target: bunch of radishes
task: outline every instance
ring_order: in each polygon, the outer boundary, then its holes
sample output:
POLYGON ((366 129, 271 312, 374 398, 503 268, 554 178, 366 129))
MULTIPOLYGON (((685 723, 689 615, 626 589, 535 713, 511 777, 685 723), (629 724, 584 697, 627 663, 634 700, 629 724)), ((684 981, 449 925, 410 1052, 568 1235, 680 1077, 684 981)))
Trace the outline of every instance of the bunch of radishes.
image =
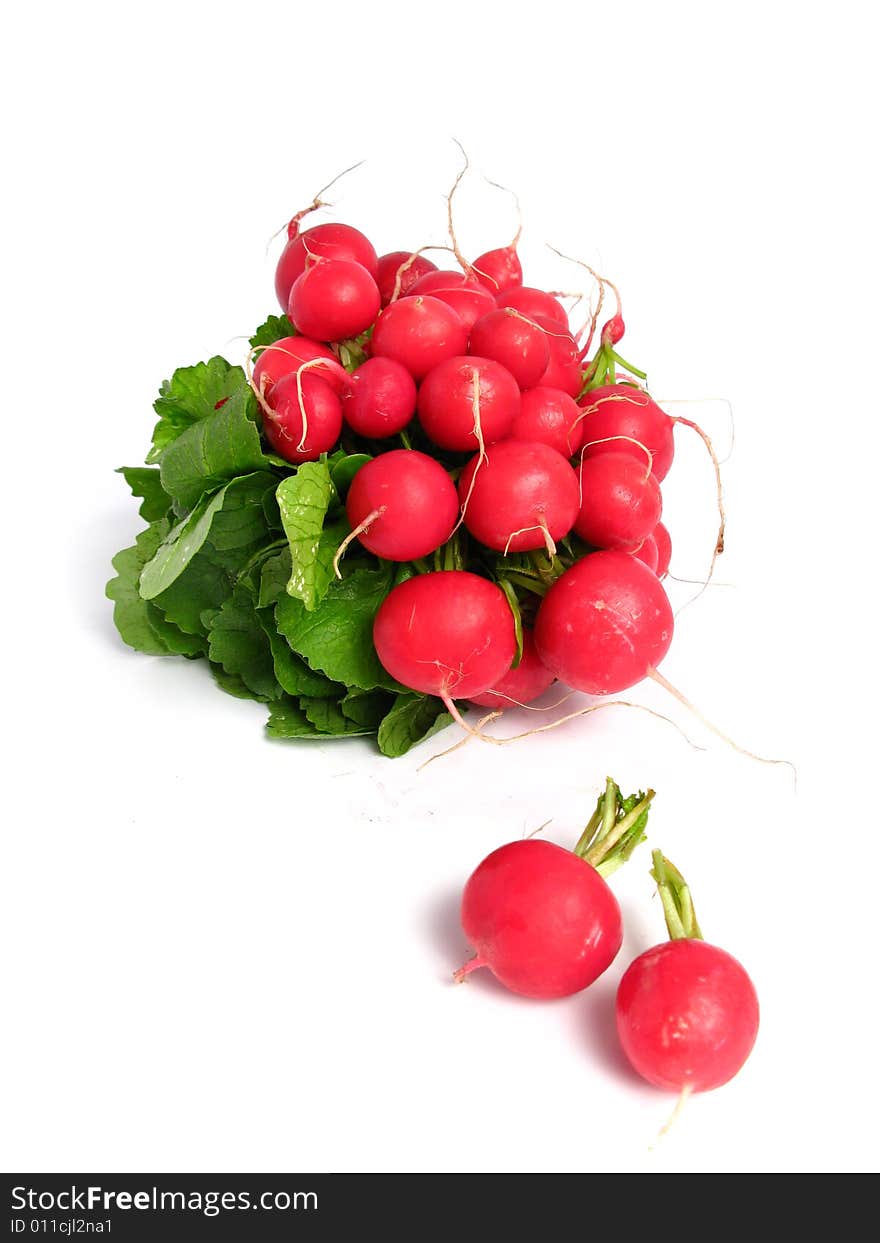
POLYGON ((328 223, 300 231, 302 213, 293 219, 276 274, 276 293, 296 332, 262 349, 251 373, 268 443, 289 463, 315 461, 350 440, 373 455, 356 472, 344 502, 351 533, 337 548, 335 570, 353 539, 378 558, 408 566, 379 609, 372 634, 381 665, 399 684, 439 698, 460 721, 455 699, 497 708, 530 703, 557 678, 573 689, 597 695, 618 692, 655 673, 672 640, 673 616, 661 579, 668 569, 672 543, 661 521, 661 483, 673 461, 673 418, 664 413, 633 376, 644 377, 615 350, 625 329, 619 308, 603 327, 590 358, 597 316, 576 336, 559 297, 525 285, 515 244, 490 251, 455 271, 441 271, 420 252, 397 251, 379 258, 366 236, 348 224, 328 223))

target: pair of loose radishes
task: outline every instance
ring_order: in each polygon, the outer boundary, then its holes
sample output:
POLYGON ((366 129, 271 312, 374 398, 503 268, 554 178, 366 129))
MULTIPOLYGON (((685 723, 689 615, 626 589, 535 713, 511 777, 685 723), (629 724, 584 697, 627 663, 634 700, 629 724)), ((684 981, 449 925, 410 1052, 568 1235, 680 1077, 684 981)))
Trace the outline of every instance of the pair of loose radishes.
MULTIPOLYGON (((626 860, 642 839, 653 791, 624 800, 610 778, 594 814, 573 851, 533 838, 509 843, 490 854, 475 870, 464 889, 461 911, 462 927, 477 953, 454 977, 460 981, 476 969, 487 967, 505 987, 526 997, 540 999, 561 998, 584 990, 610 966, 622 945, 621 909, 604 878, 626 860)), ((617 1030, 625 1054, 637 1072, 657 1087, 688 1093, 722 1086, 738 1072, 752 1049, 758 1029, 758 1002, 753 984, 742 966, 728 953, 703 941, 685 879, 658 851, 653 852, 653 873, 662 901, 670 939, 638 956, 628 967, 619 984, 616 1001, 617 1030)))

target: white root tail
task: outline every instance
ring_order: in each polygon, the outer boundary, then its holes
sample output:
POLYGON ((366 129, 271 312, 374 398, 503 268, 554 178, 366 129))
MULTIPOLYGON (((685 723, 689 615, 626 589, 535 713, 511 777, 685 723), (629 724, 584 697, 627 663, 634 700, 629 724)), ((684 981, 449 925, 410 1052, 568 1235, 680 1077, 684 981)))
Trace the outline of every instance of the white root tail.
POLYGON ((351 543, 370 528, 373 523, 386 512, 386 506, 381 506, 367 515, 345 538, 338 547, 332 563, 334 574, 337 579, 341 579, 342 575, 339 567, 341 560, 351 543))

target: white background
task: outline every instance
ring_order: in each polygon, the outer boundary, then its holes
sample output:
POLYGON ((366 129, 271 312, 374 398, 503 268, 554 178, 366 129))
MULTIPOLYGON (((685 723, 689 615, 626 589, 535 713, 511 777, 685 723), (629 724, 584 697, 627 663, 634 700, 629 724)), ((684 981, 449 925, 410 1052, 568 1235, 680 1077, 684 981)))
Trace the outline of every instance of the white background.
MULTIPOLYGON (((877 194, 872 178, 877 100, 867 4, 543 4, 483 5, 44 5, 7 16, 2 80, 4 136, 4 694, 8 764, 2 874, 3 1096, 1 1165, 10 1170, 865 1170, 877 1167, 877 806, 876 793, 877 194), (551 257, 546 240, 603 268, 623 289, 628 354, 647 366, 659 397, 730 397, 736 413, 736 449, 725 469, 730 535, 715 587, 683 615, 664 671, 745 746, 796 761, 800 777, 740 758, 650 685, 632 696, 675 717, 704 753, 646 714, 616 708, 506 749, 475 744, 419 773, 433 745, 388 762, 365 743, 271 745, 262 735, 263 708, 220 695, 202 665, 139 656, 118 642, 103 591, 112 553, 130 542, 139 522, 115 465, 139 462, 149 441, 155 387, 175 367, 223 351, 232 359, 273 304, 271 234, 337 170, 367 159, 336 191, 337 215, 366 229, 380 251, 444 240, 444 197, 459 164, 452 134, 466 144, 476 169, 459 203, 461 241, 473 254, 513 233, 512 202, 480 179, 484 174, 520 191, 526 222, 522 253, 533 282, 570 287, 580 275, 551 257), (589 993, 553 1005, 521 1002, 483 978, 456 989, 449 974, 468 954, 455 914, 462 881, 489 850, 550 820, 547 837, 571 844, 607 771, 627 786, 656 785, 651 835, 689 874, 705 933, 747 963, 763 1002, 760 1040, 744 1072, 724 1090, 695 1099, 663 1145, 648 1150, 673 1102, 627 1073, 610 1027, 614 987, 627 961, 663 934, 644 849, 614 882, 628 923, 625 950, 589 993)), ((665 493, 678 574, 700 575, 712 543, 712 484, 707 458, 680 428, 676 467, 665 493)), ((694 407, 726 450, 725 408, 694 407)))

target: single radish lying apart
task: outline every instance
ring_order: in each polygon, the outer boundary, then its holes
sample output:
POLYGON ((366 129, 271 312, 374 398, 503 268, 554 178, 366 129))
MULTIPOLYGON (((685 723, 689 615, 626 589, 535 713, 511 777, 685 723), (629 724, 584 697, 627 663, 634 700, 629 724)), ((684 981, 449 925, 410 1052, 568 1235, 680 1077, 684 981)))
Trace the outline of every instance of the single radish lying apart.
POLYGON ((460 981, 475 970, 486 966, 509 990, 534 999, 554 999, 577 993, 595 981, 615 959, 623 940, 620 906, 603 877, 625 861, 642 839, 653 792, 622 801, 618 787, 610 780, 593 817, 574 851, 534 838, 512 842, 494 851, 477 867, 464 888, 461 910, 462 927, 476 954, 454 977, 460 981))
POLYGON ((652 471, 658 482, 662 482, 669 470, 674 456, 673 421, 649 396, 645 391, 626 384, 601 386, 587 393, 580 403, 583 409, 582 438, 584 457, 589 458, 612 452, 631 454, 644 463, 646 448, 652 458, 652 471))
POLYGON ((417 392, 413 378, 403 365, 390 358, 374 357, 367 360, 348 377, 348 389, 342 399, 342 412, 346 424, 359 434, 371 439, 381 439, 397 434, 409 423, 415 411, 417 392))
POLYGON ((437 270, 436 265, 424 256, 405 251, 395 251, 380 257, 378 261, 376 280, 380 292, 381 304, 384 308, 396 297, 404 296, 421 277, 437 270))
POLYGON ((329 384, 309 371, 301 370, 284 376, 266 392, 264 400, 267 407, 263 412, 263 425, 266 437, 272 449, 280 456, 292 463, 314 461, 334 447, 342 429, 342 410, 340 400, 329 384))
POLYGON ((294 231, 283 250, 276 269, 275 288, 279 303, 284 311, 288 310, 290 292, 295 282, 303 273, 310 257, 350 260, 361 265, 375 278, 378 271, 378 262, 375 250, 363 233, 347 224, 327 223, 315 226, 301 233, 294 231))
POLYGON ((496 361, 475 356, 459 356, 440 363, 425 376, 418 395, 418 413, 421 424, 428 437, 441 448, 463 451, 473 451, 500 439, 507 435, 520 408, 520 390, 513 376, 496 361))
POLYGON ((596 695, 620 692, 643 680, 665 658, 673 636, 673 613, 663 587, 647 565, 622 551, 601 551, 584 556, 554 582, 539 608, 535 625, 535 640, 541 660, 560 680, 573 689, 596 695))
POLYGON ((474 537, 488 547, 503 552, 521 552, 546 546, 551 556, 555 554, 555 542, 562 539, 571 530, 578 512, 579 494, 576 474, 566 459, 544 443, 507 440, 490 446, 483 458, 477 456, 466 466, 459 480, 459 494, 465 526, 474 537))
POLYGON ((523 632, 523 650, 519 664, 507 671, 492 688, 481 694, 470 696, 470 702, 478 706, 499 710, 528 704, 541 696, 555 680, 554 676, 541 662, 535 646, 532 631, 526 627, 523 632))
POLYGON ((703 941, 685 880, 659 851, 653 852, 653 872, 663 903, 670 940, 643 953, 631 964, 620 981, 616 1003, 617 1027, 623 1050, 636 1071, 654 1085, 667 1090, 685 1092, 710 1090, 729 1082, 741 1068, 755 1044, 759 1023, 759 1006, 755 988, 744 968, 729 953, 703 941))
POLYGON ((447 303, 460 317, 469 331, 476 321, 495 308, 494 298, 475 277, 452 271, 435 271, 427 274, 414 283, 409 290, 407 296, 429 295, 447 303))
POLYGON ((495 308, 476 322, 471 330, 469 348, 471 353, 497 361, 511 373, 522 390, 534 386, 547 369, 550 361, 550 348, 547 336, 539 324, 528 319, 512 308, 495 308))
POLYGON ((498 307, 511 307, 530 319, 546 318, 565 331, 569 331, 568 315, 560 302, 552 295, 540 289, 519 285, 502 290, 495 298, 495 302, 498 307))
POLYGON ((416 381, 443 362, 466 352, 468 331, 457 313, 446 303, 430 296, 402 298, 388 306, 380 315, 370 341, 372 357, 389 357, 402 364, 416 381))
POLYGON ((458 517, 458 500, 455 485, 441 465, 434 459, 418 451, 401 449, 384 453, 362 466, 353 479, 346 500, 347 517, 361 544, 376 556, 393 561, 407 561, 423 557, 434 551, 449 539, 458 517))
POLYGON ((574 526, 578 535, 588 543, 598 548, 633 551, 643 543, 656 527, 662 511, 662 500, 659 485, 651 472, 650 463, 641 462, 627 453, 609 453, 582 461, 578 471, 580 490, 580 507, 574 526))
POLYGON ((478 575, 464 571, 442 571, 418 575, 394 587, 377 611, 373 634, 375 648, 382 665, 391 676, 412 690, 440 697, 454 710, 453 699, 480 694, 495 685, 512 664, 516 651, 514 621, 507 599, 499 587, 478 575))
POLYGON ((310 263, 291 289, 288 310, 289 317, 300 332, 309 337, 324 341, 339 341, 356 336, 371 326, 381 308, 378 288, 370 272, 359 263, 342 259, 320 259, 310 263))
POLYGON ((573 457, 581 446, 582 432, 581 411, 572 396, 558 389, 540 386, 522 393, 520 410, 511 428, 510 435, 512 439, 544 442, 567 458, 573 457))
POLYGON ((303 336, 283 337, 270 345, 263 348, 253 368, 253 384, 259 392, 264 392, 277 381, 306 364, 321 359, 326 365, 309 367, 309 374, 315 375, 329 383, 339 395, 348 387, 349 377, 334 354, 327 346, 303 336))

